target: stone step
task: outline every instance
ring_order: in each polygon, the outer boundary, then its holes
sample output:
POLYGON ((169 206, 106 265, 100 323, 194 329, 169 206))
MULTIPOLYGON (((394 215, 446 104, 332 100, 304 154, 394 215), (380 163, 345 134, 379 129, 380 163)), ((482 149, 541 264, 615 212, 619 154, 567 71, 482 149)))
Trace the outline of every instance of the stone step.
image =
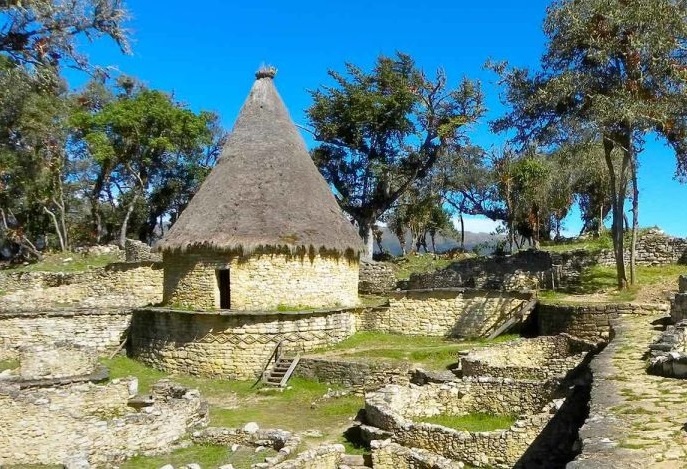
POLYGON ((365 466, 365 459, 363 455, 359 455, 343 454, 341 458, 341 464, 351 467, 358 466, 365 466))

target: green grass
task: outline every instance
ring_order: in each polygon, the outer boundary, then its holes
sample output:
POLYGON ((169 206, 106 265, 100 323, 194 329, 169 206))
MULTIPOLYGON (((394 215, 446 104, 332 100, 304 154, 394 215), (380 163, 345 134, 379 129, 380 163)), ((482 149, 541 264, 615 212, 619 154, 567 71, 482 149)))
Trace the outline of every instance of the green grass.
POLYGON ((408 280, 413 273, 425 273, 443 269, 458 259, 448 259, 436 258, 431 254, 416 254, 395 258, 391 261, 396 267, 395 272, 397 280, 408 280))
POLYGON ((161 467, 166 464, 170 464, 176 467, 183 467, 187 464, 196 463, 205 468, 215 468, 225 464, 233 464, 236 469, 248 469, 253 464, 264 462, 264 458, 276 455, 276 451, 269 449, 256 453, 253 447, 243 447, 234 452, 227 446, 215 445, 193 445, 164 455, 150 457, 140 456, 134 457, 118 466, 122 469, 148 469, 161 467))
POLYGON ((289 382, 289 389, 267 393, 259 392, 257 388, 252 388, 252 382, 192 377, 187 375, 171 375, 148 367, 132 359, 120 356, 103 362, 110 370, 111 379, 135 375, 139 380, 139 393, 147 393, 153 383, 160 379, 168 377, 176 382, 199 390, 202 397, 210 402, 210 424, 214 426, 243 427, 246 423, 254 421, 264 428, 279 428, 292 431, 302 431, 312 429, 317 429, 330 438, 340 438, 343 431, 349 422, 364 405, 363 396, 351 395, 323 400, 322 396, 330 389, 338 389, 338 387, 300 378, 292 378, 289 382))
POLYGON ((20 364, 18 360, 14 359, 10 359, 6 360, 0 360, 0 371, 9 370, 17 368, 20 364))
POLYGON ((517 420, 516 416, 510 415, 495 415, 483 413, 476 413, 459 416, 447 415, 441 415, 422 418, 422 422, 435 424, 458 430, 473 432, 485 432, 506 429, 510 428, 517 420))
POLYGON ((412 336, 371 332, 359 332, 347 339, 331 347, 319 350, 313 353, 320 353, 335 354, 343 357, 360 358, 373 358, 386 360, 411 362, 430 369, 440 370, 445 369, 458 361, 458 352, 462 350, 515 340, 516 335, 503 335, 492 341, 484 339, 468 340, 464 341, 448 339, 440 337, 412 336))
POLYGON ((541 249, 552 252, 562 252, 582 249, 593 252, 598 252, 605 249, 613 249, 613 242, 610 233, 603 233, 602 235, 596 238, 592 237, 585 239, 578 239, 568 240, 564 242, 553 242, 541 241, 541 249))
POLYGON ((81 254, 68 252, 66 253, 51 253, 45 254, 42 261, 27 265, 10 268, 5 271, 10 272, 80 272, 95 268, 102 267, 113 262, 117 262, 119 258, 114 254, 105 254, 97 256, 84 256, 81 254), (65 262, 70 257, 71 261, 65 262))

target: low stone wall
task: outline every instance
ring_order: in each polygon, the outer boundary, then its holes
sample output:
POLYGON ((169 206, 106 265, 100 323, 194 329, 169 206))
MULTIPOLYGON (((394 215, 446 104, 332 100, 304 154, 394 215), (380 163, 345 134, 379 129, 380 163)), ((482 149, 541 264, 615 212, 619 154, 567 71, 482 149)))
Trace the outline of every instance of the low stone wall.
POLYGON ((343 309, 324 311, 282 312, 242 312, 238 311, 208 312, 194 312, 154 308, 134 310, 130 338, 130 352, 136 358, 149 365, 166 371, 233 379, 252 379, 259 376, 278 343, 282 342, 284 351, 307 351, 337 343, 353 334, 356 329, 355 311, 343 309))
POLYGON ((381 262, 367 262, 361 261, 360 266, 358 290, 359 294, 373 294, 377 295, 387 293, 396 289, 397 282, 393 267, 390 264, 381 262))
POLYGON ((29 347, 21 347, 19 355, 20 368, 19 375, 22 380, 51 380, 74 376, 84 376, 89 375, 95 371, 98 365, 98 356, 93 349, 62 343, 64 344, 45 344, 29 347))
POLYGON ((562 333, 566 333, 578 338, 594 342, 601 340, 608 341, 611 336, 611 320, 616 319, 619 315, 630 314, 639 315, 652 314, 658 311, 668 311, 667 306, 656 304, 623 303, 619 304, 557 304, 540 302, 535 309, 539 334, 544 335, 556 335, 562 333))
POLYGON ((364 310, 361 314, 359 329, 370 330, 398 334, 455 337, 483 337, 500 325, 531 298, 532 294, 528 292, 506 292, 464 289, 447 289, 445 290, 423 290, 396 292, 391 294, 388 308, 373 308, 364 310))
POLYGON ((323 382, 351 387, 361 387, 365 389, 376 389, 387 384, 397 384, 404 385, 409 383, 409 375, 410 371, 408 363, 392 363, 380 361, 355 361, 338 358, 307 356, 301 358, 294 372, 295 376, 311 379, 323 382))
POLYGON ((337 444, 323 445, 316 448, 301 453, 294 459, 285 461, 274 466, 274 469, 337 469, 341 467, 341 463, 342 457, 345 452, 343 445, 337 444))
POLYGON ((131 311, 126 309, 106 309, 90 310, 65 309, 43 312, 21 313, 0 313, 0 358, 17 357, 20 347, 32 347, 63 342, 93 349, 102 354, 115 350, 126 336, 131 319, 131 311))
POLYGON ((394 442, 404 446, 424 449, 448 458, 478 466, 512 467, 521 457, 551 419, 557 407, 550 401, 557 397, 557 386, 551 382, 526 381, 492 378, 466 379, 459 381, 437 385, 400 387, 392 385, 366 395, 366 418, 370 424, 392 433, 394 442), (530 414, 519 418, 511 428, 488 432, 471 432, 455 430, 438 425, 421 422, 422 418, 440 414, 461 415, 477 412, 500 414, 530 414))
POLYGON ((137 379, 112 380, 108 385, 76 384, 62 387, 19 390, 17 385, 0 387, 0 419, 3 423, 0 427, 0 465, 57 465, 76 460, 81 462, 80 468, 87 463, 101 467, 112 465, 137 454, 152 454, 169 451, 169 446, 183 438, 189 429, 207 421, 207 407, 196 392, 170 383, 160 383, 152 388, 154 404, 138 412, 127 406, 128 400, 135 394, 137 379))
POLYGON ((411 275, 408 288, 415 289, 450 288, 464 287, 503 290, 533 289, 542 288, 558 288, 574 285, 579 282, 580 274, 583 268, 597 263, 596 255, 585 250, 576 250, 565 252, 552 252, 537 250, 525 250, 509 256, 499 256, 471 258, 454 262, 444 269, 434 272, 411 275))
POLYGON ((268 446, 277 451, 277 455, 265 458, 265 463, 261 463, 261 467, 272 467, 282 462, 289 456, 294 454, 301 443, 301 438, 289 432, 277 429, 259 429, 253 421, 247 424, 243 429, 236 429, 216 427, 210 427, 193 433, 192 440, 195 444, 208 445, 219 445, 229 447, 233 445, 251 446, 256 448, 268 446))
POLYGON ((647 368, 648 373, 660 376, 687 379, 687 321, 683 320, 674 325, 669 325, 657 340, 649 346, 650 353, 649 364, 647 368))
POLYGON ((161 264, 149 262, 138 263, 114 263, 104 267, 79 273, 68 274, 37 272, 7 274, 7 278, 18 288, 10 287, 8 291, 14 292, 4 295, 0 304, 0 312, 31 311, 73 305, 96 307, 131 306, 141 306, 158 303, 162 300, 162 282, 163 274, 161 264))
POLYGON ((372 461, 374 469, 402 469, 406 468, 423 469, 462 469, 464 464, 441 456, 437 454, 427 450, 416 448, 408 448, 392 442, 391 440, 378 440, 373 442, 372 447, 372 461))
POLYGON ((464 376, 478 376, 505 377, 519 379, 534 379, 563 378, 583 363, 587 354, 597 350, 597 344, 583 341, 566 334, 555 336, 544 336, 531 339, 521 339, 503 344, 470 351, 466 356, 461 357, 461 369, 464 376))
POLYGON ((148 262, 146 261, 158 262, 162 262, 162 254, 152 251, 150 246, 138 240, 130 239, 126 239, 125 244, 125 256, 126 262, 148 262))
MULTIPOLYGON (((636 264, 646 266, 656 266, 680 263, 687 263, 687 239, 668 236, 659 230, 650 230, 639 235, 636 247, 636 264)), ((613 250, 603 250, 598 256, 598 264, 606 266, 615 266, 615 255, 613 250)), ((629 264, 630 260, 630 252, 628 248, 624 253, 625 264, 629 264)))
POLYGON ((670 315, 673 323, 677 323, 686 319, 687 319, 687 275, 680 275, 678 282, 678 290, 671 302, 670 315))

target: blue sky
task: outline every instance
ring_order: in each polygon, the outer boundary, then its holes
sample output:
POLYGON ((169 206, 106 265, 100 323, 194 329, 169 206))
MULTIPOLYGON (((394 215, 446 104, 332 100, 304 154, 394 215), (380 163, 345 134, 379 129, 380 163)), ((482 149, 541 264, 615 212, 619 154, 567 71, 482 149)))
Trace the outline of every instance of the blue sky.
MULTIPOLYGON (((276 84, 296 123, 305 124, 304 111, 311 103, 308 91, 328 82, 327 69, 341 70, 347 61, 368 69, 379 54, 392 55, 396 50, 408 53, 429 73, 442 66, 455 84, 463 76, 482 81, 489 115, 469 133, 475 142, 486 147, 503 144, 504 137, 489 134, 486 122, 503 112, 495 76, 482 68, 486 59, 507 60, 513 65, 536 67, 544 47, 544 37, 541 27, 548 2, 543 0, 520 2, 497 0, 481 2, 438 1, 430 2, 352 0, 343 2, 264 0, 260 2, 208 0, 198 4, 175 0, 160 2, 127 0, 132 17, 128 24, 132 34, 133 55, 123 57, 110 41, 102 40, 83 46, 95 64, 115 66, 121 72, 135 76, 151 87, 168 91, 195 110, 205 109, 219 112, 226 128, 230 129, 254 79, 254 72, 263 63, 278 67, 276 84)), ((673 235, 687 236, 687 187, 673 180, 674 158, 662 144, 650 141, 640 160, 640 225, 645 226, 657 225, 673 235)), ((469 222, 468 229, 488 232, 494 224, 476 219, 469 222)), ((68 76, 72 87, 79 87, 86 78, 72 71, 68 76)), ((565 224, 569 233, 579 230, 580 222, 572 216, 565 224)))

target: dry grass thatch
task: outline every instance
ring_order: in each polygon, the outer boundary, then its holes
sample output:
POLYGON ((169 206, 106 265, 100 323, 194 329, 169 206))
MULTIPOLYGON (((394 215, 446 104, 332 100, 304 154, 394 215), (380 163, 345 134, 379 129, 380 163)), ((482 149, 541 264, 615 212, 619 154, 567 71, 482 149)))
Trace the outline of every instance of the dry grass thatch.
POLYGON ((305 249, 340 253, 346 257, 357 256, 362 249, 362 242, 356 230, 343 215, 329 187, 310 158, 303 141, 274 85, 271 74, 259 74, 243 106, 218 162, 188 206, 157 247, 163 251, 183 251, 196 248, 208 248, 226 251, 240 251, 246 254, 264 248, 276 248, 293 252, 305 249))

